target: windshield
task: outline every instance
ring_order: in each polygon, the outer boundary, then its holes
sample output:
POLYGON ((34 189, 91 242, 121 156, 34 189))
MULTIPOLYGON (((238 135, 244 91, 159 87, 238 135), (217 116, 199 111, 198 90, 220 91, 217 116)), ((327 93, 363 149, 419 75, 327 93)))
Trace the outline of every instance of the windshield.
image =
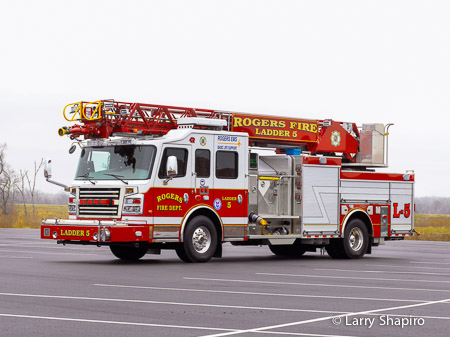
POLYGON ((127 180, 146 179, 150 178, 154 157, 156 150, 154 146, 132 145, 121 145, 119 146, 95 147, 87 147, 82 150, 75 179, 78 180, 88 179, 103 180, 127 180))

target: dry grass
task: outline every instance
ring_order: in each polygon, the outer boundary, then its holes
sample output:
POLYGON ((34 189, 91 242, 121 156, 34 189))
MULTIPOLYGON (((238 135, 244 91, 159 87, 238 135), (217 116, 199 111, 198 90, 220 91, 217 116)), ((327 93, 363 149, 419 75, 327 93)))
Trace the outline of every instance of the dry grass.
POLYGON ((415 229, 421 236, 415 236, 411 238, 406 238, 412 240, 435 241, 450 241, 450 215, 419 214, 415 214, 415 229))
POLYGON ((28 215, 25 217, 23 205, 15 205, 13 210, 9 215, 5 215, 0 212, 0 228, 40 228, 41 223, 43 218, 50 219, 57 217, 57 218, 68 219, 68 206, 64 205, 35 205, 35 216, 32 215, 32 206, 27 204, 27 211, 28 215))

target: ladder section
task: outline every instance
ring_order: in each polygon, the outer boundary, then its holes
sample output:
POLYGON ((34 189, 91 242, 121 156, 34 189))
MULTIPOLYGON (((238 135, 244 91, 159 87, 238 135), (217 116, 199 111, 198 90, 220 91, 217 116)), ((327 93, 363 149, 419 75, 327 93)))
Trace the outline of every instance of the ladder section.
POLYGON ((140 103, 136 103, 120 102, 112 100, 98 100, 100 101, 88 102, 82 101, 66 105, 63 111, 63 115, 66 120, 70 122, 77 122, 77 124, 67 127, 60 128, 58 132, 60 136, 69 135, 72 139, 77 138, 82 136, 86 139, 101 138, 108 138, 114 135, 139 134, 143 135, 148 134, 155 134, 160 135, 165 134, 170 130, 177 128, 177 120, 181 118, 192 117, 199 117, 213 119, 225 119, 229 126, 232 113, 205 109, 198 109, 140 103))

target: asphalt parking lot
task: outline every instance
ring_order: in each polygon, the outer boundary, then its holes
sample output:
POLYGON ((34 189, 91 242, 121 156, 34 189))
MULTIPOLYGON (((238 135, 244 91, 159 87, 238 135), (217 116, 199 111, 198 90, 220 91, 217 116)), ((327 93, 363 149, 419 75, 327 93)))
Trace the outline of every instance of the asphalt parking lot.
POLYGON ((308 253, 299 259, 283 258, 272 255, 267 247, 234 247, 228 244, 224 245, 224 257, 204 264, 188 264, 180 261, 174 252, 164 250, 161 255, 147 255, 139 262, 127 263, 115 259, 108 248, 61 246, 51 241, 39 240, 39 230, 11 229, 0 229, 0 336, 7 336, 287 336, 448 336, 450 325, 450 243, 409 241, 393 242, 374 248, 373 253, 360 260, 332 260, 326 254, 308 253))

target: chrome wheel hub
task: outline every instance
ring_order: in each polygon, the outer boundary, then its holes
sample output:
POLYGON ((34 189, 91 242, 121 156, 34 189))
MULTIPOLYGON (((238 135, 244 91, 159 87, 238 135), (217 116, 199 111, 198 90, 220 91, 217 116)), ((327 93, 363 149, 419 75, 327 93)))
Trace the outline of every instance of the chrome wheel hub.
POLYGON ((207 252, 211 244, 211 235, 209 231, 206 227, 202 226, 199 226, 194 232, 192 238, 193 246, 195 250, 199 253, 202 253, 207 252))
POLYGON ((364 242, 362 230, 360 228, 356 227, 352 229, 349 236, 349 240, 350 246, 353 251, 357 251, 360 250, 363 245, 364 242))

